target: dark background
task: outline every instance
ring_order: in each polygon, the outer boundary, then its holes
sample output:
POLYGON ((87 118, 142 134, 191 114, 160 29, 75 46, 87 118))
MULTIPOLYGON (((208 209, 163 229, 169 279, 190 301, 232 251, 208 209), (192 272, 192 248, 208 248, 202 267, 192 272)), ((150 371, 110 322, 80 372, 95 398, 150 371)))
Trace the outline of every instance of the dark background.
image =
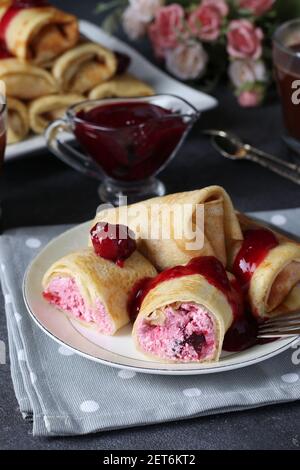
MULTIPOLYGON (((22 421, 12 387, 8 364, 0 367, 0 448, 7 449, 121 449, 300 449, 300 403, 294 403, 267 407, 255 410, 232 413, 140 428, 121 430, 73 438, 39 438, 31 436, 31 424, 22 421)), ((168 192, 174 192, 198 188, 212 184, 222 185, 229 191, 237 208, 244 211, 280 209, 300 206, 300 187, 254 164, 246 162, 231 162, 220 157, 212 148, 209 142, 201 136, 201 129, 214 127, 232 130, 249 142, 275 154, 291 160, 297 157, 288 151, 281 138, 283 131, 279 104, 274 92, 262 107, 254 109, 242 109, 237 105, 233 96, 223 85, 213 93, 220 101, 219 107, 202 115, 199 122, 190 135, 176 158, 159 177, 166 183, 168 192)), ((7 162, 0 180, 0 197, 3 209, 3 224, 5 229, 22 226, 82 222, 92 217, 99 202, 97 191, 97 182, 82 175, 67 167, 45 150, 38 154, 7 162)), ((100 24, 100 18, 95 12, 96 0, 66 0, 52 2, 58 6, 76 14, 80 17, 100 24)), ((4 308, 1 297, 0 312, 0 339, 7 342, 4 308)), ((134 45, 151 57, 150 48, 141 41, 134 45)), ((124 38, 120 30, 119 35, 124 38)))

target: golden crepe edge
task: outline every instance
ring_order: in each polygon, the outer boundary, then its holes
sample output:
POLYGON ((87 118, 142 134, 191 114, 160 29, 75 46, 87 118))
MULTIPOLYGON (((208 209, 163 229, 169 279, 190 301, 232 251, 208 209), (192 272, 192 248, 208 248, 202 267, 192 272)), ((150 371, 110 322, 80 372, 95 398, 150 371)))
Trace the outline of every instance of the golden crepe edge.
POLYGON ((133 75, 128 73, 123 73, 125 74, 118 75, 112 78, 105 82, 98 85, 90 91, 89 95, 89 99, 94 99, 113 98, 117 97, 124 98, 151 96, 155 94, 154 90, 151 86, 139 79, 133 75))

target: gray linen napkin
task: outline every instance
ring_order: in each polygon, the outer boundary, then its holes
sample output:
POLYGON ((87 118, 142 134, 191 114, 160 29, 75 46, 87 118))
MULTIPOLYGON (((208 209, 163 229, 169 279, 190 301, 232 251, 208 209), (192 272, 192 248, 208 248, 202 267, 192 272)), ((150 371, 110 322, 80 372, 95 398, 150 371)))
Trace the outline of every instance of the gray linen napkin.
MULTIPOLYGON (((278 356, 256 365, 229 372, 207 375, 184 377, 156 376, 115 369, 88 360, 59 345, 45 334, 34 324, 26 310, 22 296, 22 279, 28 263, 48 241, 69 227, 64 226, 54 227, 23 228, 9 231, 0 238, 0 268, 7 320, 12 380, 23 418, 33 419, 33 435, 75 435, 138 425, 142 425, 255 407, 300 399, 300 343, 278 356)), ((300 235, 300 209, 258 213, 254 215, 296 234, 300 235)))

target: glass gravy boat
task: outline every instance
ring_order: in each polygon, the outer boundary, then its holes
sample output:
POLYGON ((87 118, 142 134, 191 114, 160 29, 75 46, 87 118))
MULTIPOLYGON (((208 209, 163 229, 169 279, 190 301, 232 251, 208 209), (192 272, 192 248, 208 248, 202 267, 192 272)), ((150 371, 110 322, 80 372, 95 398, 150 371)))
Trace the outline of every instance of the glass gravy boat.
POLYGON ((155 177, 174 157, 200 114, 196 108, 185 100, 177 96, 165 94, 160 94, 149 97, 133 98, 119 98, 100 100, 87 100, 71 106, 66 112, 64 118, 56 120, 50 124, 45 133, 48 147, 56 156, 75 169, 87 175, 102 181, 98 191, 102 201, 117 205, 124 203, 120 201, 126 197, 129 203, 165 194, 165 185, 155 177), (79 145, 80 151, 71 144, 71 140, 79 145))

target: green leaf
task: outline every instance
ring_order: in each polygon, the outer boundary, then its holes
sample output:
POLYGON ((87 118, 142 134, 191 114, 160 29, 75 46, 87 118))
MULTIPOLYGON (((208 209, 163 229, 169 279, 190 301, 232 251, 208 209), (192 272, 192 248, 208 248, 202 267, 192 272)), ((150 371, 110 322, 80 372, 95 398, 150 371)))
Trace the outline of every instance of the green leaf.
POLYGON ((118 27, 120 18, 120 15, 122 11, 122 7, 121 9, 118 8, 115 10, 109 15, 105 18, 101 24, 101 27, 107 32, 111 34, 115 32, 118 27))
POLYGON ((114 8, 122 6, 122 7, 127 5, 127 0, 109 0, 111 1, 99 3, 96 7, 95 9, 95 13, 100 14, 102 14, 107 12, 110 10, 114 9, 114 8))

